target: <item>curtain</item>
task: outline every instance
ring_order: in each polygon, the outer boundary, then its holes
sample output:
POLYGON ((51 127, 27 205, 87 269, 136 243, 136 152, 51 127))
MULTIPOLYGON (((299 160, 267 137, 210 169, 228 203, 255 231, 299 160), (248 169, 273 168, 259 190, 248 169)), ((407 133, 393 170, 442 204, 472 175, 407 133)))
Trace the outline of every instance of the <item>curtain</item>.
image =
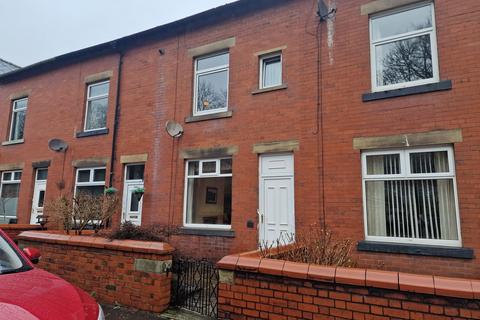
MULTIPOLYGON (((437 182, 437 188, 439 211, 441 238, 443 240, 458 240, 458 233, 456 217, 456 210, 454 196, 453 180, 449 179, 439 179, 437 182)), ((438 153, 440 152, 434 154, 434 163, 437 172, 448 172, 448 158, 446 153, 438 153)))
MULTIPOLYGON (((385 181, 367 181, 366 184, 367 225, 368 235, 373 236, 386 236, 386 223, 385 200, 385 181)), ((374 157, 369 157, 367 164, 367 171, 376 174, 382 174, 384 171, 384 156, 376 156, 374 157)))

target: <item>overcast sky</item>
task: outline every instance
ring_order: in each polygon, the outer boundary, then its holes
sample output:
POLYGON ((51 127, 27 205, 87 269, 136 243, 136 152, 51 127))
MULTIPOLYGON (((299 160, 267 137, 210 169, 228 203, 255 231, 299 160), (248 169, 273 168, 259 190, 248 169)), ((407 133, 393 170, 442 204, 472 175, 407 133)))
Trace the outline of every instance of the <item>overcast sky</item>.
POLYGON ((24 66, 62 54, 121 37, 160 25, 234 1, 235 0, 0 0, 0 58, 10 61, 20 66, 24 66))

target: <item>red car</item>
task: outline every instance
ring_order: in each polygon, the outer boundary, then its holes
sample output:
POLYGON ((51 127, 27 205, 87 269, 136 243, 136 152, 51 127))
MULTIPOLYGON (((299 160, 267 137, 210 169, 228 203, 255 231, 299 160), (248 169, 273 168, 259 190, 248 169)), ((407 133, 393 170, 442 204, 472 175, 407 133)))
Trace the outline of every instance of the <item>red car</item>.
POLYGON ((22 252, 4 232, 0 229, 0 320, 105 320, 101 307, 87 293, 56 276, 43 270, 34 267, 34 263, 38 262, 40 255, 39 251, 35 249, 25 248, 22 252))

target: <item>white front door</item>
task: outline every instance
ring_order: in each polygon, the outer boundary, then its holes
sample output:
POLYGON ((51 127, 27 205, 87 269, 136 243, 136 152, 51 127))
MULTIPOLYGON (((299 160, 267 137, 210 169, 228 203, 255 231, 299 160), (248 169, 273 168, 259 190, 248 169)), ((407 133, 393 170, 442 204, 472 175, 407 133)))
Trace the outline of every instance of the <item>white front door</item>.
POLYGON ((38 224, 38 216, 43 215, 44 204, 46 189, 48 169, 37 169, 35 179, 34 194, 33 192, 32 207, 31 217, 30 224, 38 224))
POLYGON ((142 210, 143 198, 143 194, 138 191, 144 188, 144 164, 133 164, 131 165, 127 165, 125 169, 125 177, 123 197, 123 203, 122 222, 129 221, 137 225, 141 225, 142 210))
POLYGON ((294 169, 293 154, 282 154, 280 155, 264 155, 260 157, 260 174, 259 235, 260 243, 268 245, 275 245, 278 239, 284 243, 292 239, 295 232, 294 186, 294 169))

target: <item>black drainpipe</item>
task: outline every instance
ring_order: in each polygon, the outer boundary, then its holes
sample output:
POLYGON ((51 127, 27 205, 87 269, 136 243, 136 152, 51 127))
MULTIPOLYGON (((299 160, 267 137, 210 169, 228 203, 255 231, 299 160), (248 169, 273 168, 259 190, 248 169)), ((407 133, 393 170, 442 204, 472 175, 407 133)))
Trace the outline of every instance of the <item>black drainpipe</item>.
POLYGON ((116 148, 117 136, 118 136, 117 129, 119 122, 120 100, 120 92, 123 58, 124 54, 122 50, 118 50, 119 56, 117 74, 116 102, 114 118, 113 133, 111 155, 110 164, 109 187, 112 187, 113 183, 114 171, 114 164, 116 148))

